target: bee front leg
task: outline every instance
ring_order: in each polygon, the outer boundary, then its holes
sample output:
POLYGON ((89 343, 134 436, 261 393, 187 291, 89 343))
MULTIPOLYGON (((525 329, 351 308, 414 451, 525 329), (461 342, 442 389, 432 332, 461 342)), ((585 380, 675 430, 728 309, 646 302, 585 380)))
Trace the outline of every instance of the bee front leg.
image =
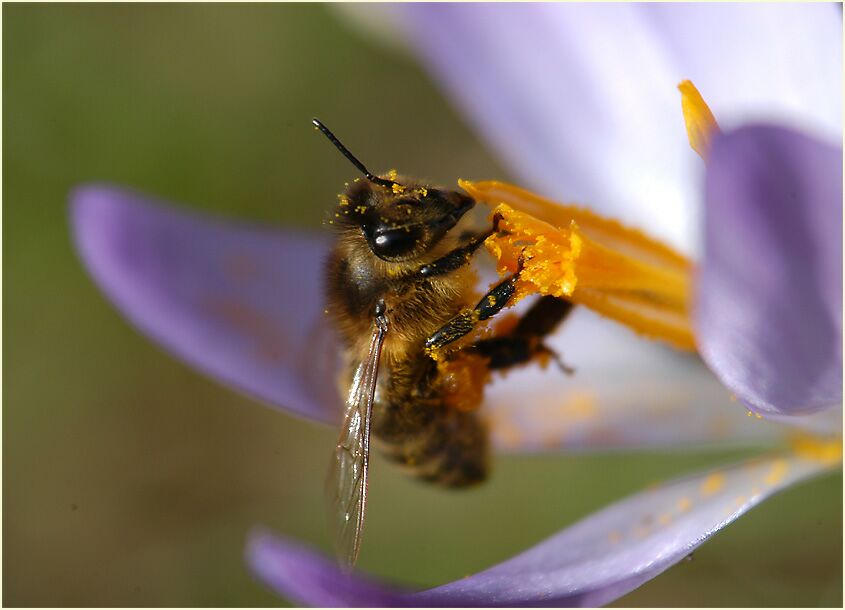
POLYGON ((465 245, 452 250, 437 260, 422 266, 416 271, 416 275, 421 279, 425 279, 447 274, 452 272, 467 264, 473 255, 489 236, 493 234, 493 231, 489 231, 475 237, 465 245))
POLYGON ((474 309, 468 309, 459 313, 427 339, 425 345, 426 352, 431 354, 469 333, 481 321, 488 319, 502 310, 511 299, 516 289, 516 284, 521 270, 521 266, 516 273, 497 284, 478 302, 474 309))
POLYGON ((493 218, 493 225, 491 229, 472 238, 468 243, 449 252, 440 258, 432 262, 422 266, 416 271, 416 275, 421 279, 425 279, 447 274, 460 268, 468 263, 472 256, 483 244, 487 238, 499 231, 498 227, 501 215, 497 213, 493 218))

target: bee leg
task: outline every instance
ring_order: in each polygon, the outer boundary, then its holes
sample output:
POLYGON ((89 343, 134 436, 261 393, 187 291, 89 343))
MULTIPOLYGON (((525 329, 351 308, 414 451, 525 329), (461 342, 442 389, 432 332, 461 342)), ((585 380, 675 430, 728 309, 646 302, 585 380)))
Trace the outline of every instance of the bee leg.
POLYGON ((416 275, 421 278, 428 278, 446 274, 456 270, 468 263, 473 254, 477 251, 487 238, 499 231, 498 225, 502 215, 496 214, 493 219, 493 225, 491 229, 472 238, 468 243, 449 252, 440 258, 432 262, 422 266, 417 270, 416 275))
POLYGON ((550 357, 564 373, 572 375, 574 370, 566 365, 555 352, 543 343, 543 338, 555 330, 566 318, 574 307, 573 303, 564 299, 546 295, 537 300, 534 304, 519 320, 515 327, 507 335, 480 340, 465 349, 487 358, 489 368, 496 370, 507 369, 528 362, 537 357, 550 357))
POLYGON ((440 258, 430 263, 423 265, 416 271, 416 275, 423 279, 447 274, 460 268, 468 263, 475 252, 494 231, 488 231, 473 238, 470 242, 447 253, 440 258))
POLYGON ((426 352, 430 354, 466 335, 481 321, 488 319, 503 309, 513 295, 516 289, 516 285, 521 269, 521 265, 516 273, 495 285, 479 302, 474 309, 468 309, 459 313, 427 339, 425 345, 426 352))

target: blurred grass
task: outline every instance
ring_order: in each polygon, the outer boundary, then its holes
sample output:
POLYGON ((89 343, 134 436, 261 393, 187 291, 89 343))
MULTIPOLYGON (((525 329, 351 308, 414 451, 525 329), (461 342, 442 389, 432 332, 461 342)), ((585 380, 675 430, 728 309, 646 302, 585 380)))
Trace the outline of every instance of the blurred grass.
MULTIPOLYGON (((3 604, 17 606, 264 606, 280 602, 250 578, 242 563, 243 540, 250 527, 261 523, 327 549, 322 510, 322 477, 335 432, 276 413, 213 383, 169 357, 133 330, 97 291, 75 257, 68 232, 66 198, 72 186, 91 180, 120 183, 191 206, 243 219, 316 227, 351 168, 311 130, 310 116, 320 116, 373 168, 395 167, 448 184, 459 176, 507 178, 412 61, 366 43, 322 5, 3 5, 3 255, 5 385, 3 419, 3 604)), ((475 571, 524 548, 600 506, 651 482, 743 455, 719 454, 499 458, 492 482, 475 492, 454 495, 414 484, 376 457, 363 568, 406 582, 429 586, 475 571)), ((839 473, 785 492, 720 534, 687 561, 620 601, 620 605, 842 606, 842 485, 839 473)))

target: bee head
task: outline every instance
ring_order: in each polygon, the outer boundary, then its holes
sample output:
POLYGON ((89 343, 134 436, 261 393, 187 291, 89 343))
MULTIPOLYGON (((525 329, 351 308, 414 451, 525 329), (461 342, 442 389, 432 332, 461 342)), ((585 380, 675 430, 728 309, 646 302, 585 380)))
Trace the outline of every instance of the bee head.
POLYGON ((441 240, 476 203, 472 198, 456 191, 441 189, 412 181, 396 178, 395 174, 389 174, 394 186, 388 188, 360 180, 352 184, 341 198, 338 214, 345 224, 353 224, 360 228, 372 252, 384 261, 399 262, 420 257, 437 245, 441 240))
POLYGON ((383 261, 400 262, 417 258, 432 249, 475 203, 472 198, 456 191, 439 189, 422 183, 397 177, 395 172, 390 172, 385 176, 375 176, 338 140, 330 130, 315 118, 311 122, 329 139, 342 154, 360 170, 366 179, 357 179, 340 198, 339 206, 335 216, 343 225, 359 227, 373 253, 383 261))

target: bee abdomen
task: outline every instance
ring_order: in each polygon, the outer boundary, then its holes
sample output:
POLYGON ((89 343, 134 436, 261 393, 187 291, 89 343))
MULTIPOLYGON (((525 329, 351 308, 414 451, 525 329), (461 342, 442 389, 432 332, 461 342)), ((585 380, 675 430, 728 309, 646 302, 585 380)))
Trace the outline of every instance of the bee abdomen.
POLYGON ((461 411, 425 401, 418 403, 405 403, 401 405, 388 405, 377 409, 373 416, 373 432, 380 442, 384 454, 390 459, 403 465, 415 476, 423 480, 448 487, 465 487, 479 483, 486 479, 489 467, 488 435, 485 426, 476 413, 461 411))

